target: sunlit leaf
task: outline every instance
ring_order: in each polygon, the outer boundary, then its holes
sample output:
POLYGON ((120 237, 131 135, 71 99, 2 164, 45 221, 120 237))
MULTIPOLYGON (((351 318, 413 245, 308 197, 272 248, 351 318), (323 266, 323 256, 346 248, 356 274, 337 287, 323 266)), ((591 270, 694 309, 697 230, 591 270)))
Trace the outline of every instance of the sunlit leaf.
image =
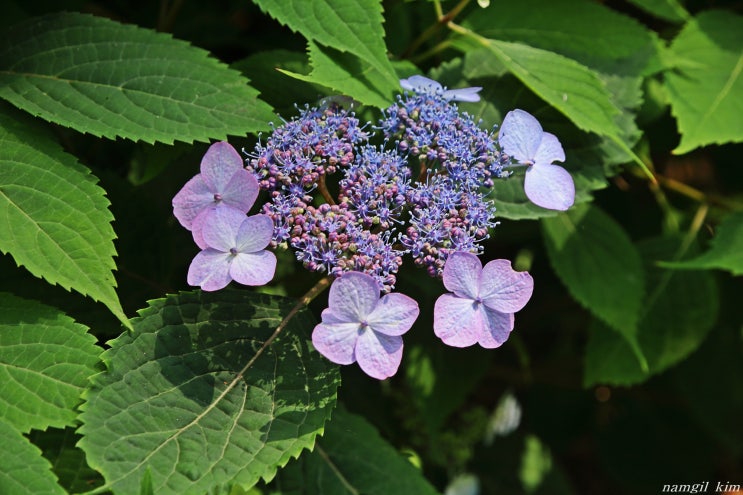
POLYGON ((679 23, 687 20, 690 16, 681 3, 677 0, 630 0, 628 1, 643 10, 661 19, 671 22, 679 23))
POLYGON ((302 81, 318 84, 329 88, 338 93, 349 96, 362 103, 382 108, 391 105, 393 91, 400 89, 398 85, 391 86, 383 75, 367 61, 352 54, 320 46, 313 42, 309 42, 309 54, 312 67, 312 71, 307 75, 282 70, 285 74, 302 81))
POLYGON ((490 39, 487 45, 489 52, 525 85, 571 120, 578 128, 602 135, 617 136, 621 133, 613 118, 619 114, 619 109, 612 103, 610 94, 596 73, 585 66, 571 59, 550 51, 543 50, 519 43, 508 42, 490 39))
POLYGON ((296 113, 295 105, 311 104, 317 101, 323 93, 319 85, 304 82, 290 79, 282 70, 295 74, 309 74, 311 69, 308 55, 303 52, 296 52, 285 50, 267 50, 254 54, 231 65, 232 68, 239 70, 246 75, 250 75, 251 85, 261 92, 261 98, 272 104, 280 115, 286 118, 296 113))
POLYGON ((364 61, 378 71, 390 91, 398 86, 398 80, 386 54, 381 2, 374 0, 254 0, 263 10, 283 24, 295 31, 299 32, 309 40, 340 51, 347 52, 364 61))
POLYGON ((80 447, 86 452, 90 465, 102 473, 115 492, 133 493, 140 489, 144 474, 149 469, 154 494, 202 493, 213 488, 235 483, 247 489, 260 479, 271 480, 277 469, 314 444, 335 404, 339 376, 337 366, 329 363, 308 346, 308 335, 314 324, 309 313, 302 311, 292 318, 283 332, 240 378, 236 376, 258 351, 293 305, 293 300, 230 290, 217 293, 188 292, 152 302, 133 322, 134 331, 116 338, 103 356, 108 371, 95 376, 83 409, 80 447))
POLYGON ((80 396, 88 383, 88 379, 96 370, 100 350, 95 344, 95 338, 86 332, 86 328, 54 308, 5 293, 0 293, 0 393, 0 408, 3 420, 21 431, 26 432, 33 428, 43 430, 50 426, 61 427, 74 424, 77 416, 76 407, 80 402, 80 396))
POLYGON ((552 468, 552 457, 548 448, 535 435, 528 435, 525 439, 524 451, 522 455, 522 460, 519 475, 522 485, 527 493, 533 492, 541 485, 545 478, 552 468))
POLYGON ((596 70, 625 75, 638 75, 657 65, 657 46, 654 33, 635 20, 599 3, 583 0, 525 0, 516 2, 503 2, 496 7, 481 12, 474 9, 464 23, 479 34, 495 40, 524 43, 529 46, 561 54, 596 70))
POLYGON ((23 110, 52 122, 97 136, 120 137, 148 142, 203 141, 267 129, 274 115, 267 104, 257 99, 257 92, 248 86, 247 79, 209 56, 208 52, 154 31, 78 13, 57 13, 26 21, 9 30, 0 42, 0 96, 23 110))
POLYGON ((665 85, 671 105, 671 110, 677 121, 682 140, 673 153, 682 154, 704 145, 732 142, 743 142, 743 128, 740 124, 740 116, 743 112, 743 38, 740 34, 743 30, 743 17, 732 12, 706 11, 688 23, 674 40, 670 48, 677 59, 675 68, 665 73, 665 85))
POLYGON ((34 275, 68 290, 72 289, 103 303, 123 322, 127 322, 115 291, 116 283, 113 275, 115 250, 113 242, 115 235, 111 225, 112 218, 104 190, 96 185, 97 179, 71 156, 65 153, 46 128, 27 116, 3 104, 0 108, 0 245, 0 251, 11 254, 17 264, 23 266, 34 275))

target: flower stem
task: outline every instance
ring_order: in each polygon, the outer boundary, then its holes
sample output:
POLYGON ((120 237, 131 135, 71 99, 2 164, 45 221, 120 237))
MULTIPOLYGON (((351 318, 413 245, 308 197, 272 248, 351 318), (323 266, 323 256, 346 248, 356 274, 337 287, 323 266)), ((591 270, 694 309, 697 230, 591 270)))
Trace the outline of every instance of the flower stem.
POLYGON ((320 176, 318 183, 318 190, 329 205, 334 205, 336 204, 332 196, 327 188, 325 180, 325 176, 324 174, 320 176))
POLYGON ((435 1, 434 4, 437 19, 435 23, 431 25, 418 36, 404 52, 401 56, 402 59, 410 58, 415 51, 424 43, 439 31, 442 27, 447 25, 451 21, 466 7, 470 0, 462 0, 451 10, 444 15, 439 1, 435 1))
POLYGON ((658 174, 656 177, 660 185, 668 189, 701 203, 707 202, 732 211, 737 211, 743 208, 743 204, 733 199, 726 198, 718 195, 706 193, 684 183, 668 177, 658 174))

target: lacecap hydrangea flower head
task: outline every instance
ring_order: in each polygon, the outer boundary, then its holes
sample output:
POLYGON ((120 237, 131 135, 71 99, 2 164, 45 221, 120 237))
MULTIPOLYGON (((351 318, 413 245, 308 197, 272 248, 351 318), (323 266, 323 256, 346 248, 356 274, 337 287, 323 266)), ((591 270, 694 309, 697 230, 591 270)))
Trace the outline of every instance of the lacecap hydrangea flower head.
POLYGON ((402 337, 412 326, 419 313, 418 304, 408 296, 394 292, 398 271, 406 257, 443 282, 450 293, 442 295, 435 305, 434 332, 445 344, 461 347, 477 344, 489 348, 500 346, 513 328, 513 314, 523 307, 531 295, 533 281, 527 272, 515 272, 507 260, 493 260, 483 267, 478 258, 496 223, 492 199, 494 180, 508 178, 512 167, 527 166, 525 188, 528 198, 546 208, 567 209, 575 196, 569 173, 552 162, 566 159, 557 138, 544 131, 534 117, 519 109, 508 114, 499 132, 485 129, 455 103, 479 101, 478 88, 449 89, 421 75, 400 80, 404 91, 376 123, 361 124, 353 112, 326 98, 321 106, 299 108, 299 115, 277 126, 242 159, 228 143, 214 143, 203 158, 200 172, 173 199, 174 215, 191 232, 200 250, 189 267, 188 282, 205 290, 218 290, 233 281, 246 285, 263 285, 273 278, 277 261, 271 250, 290 249, 305 268, 332 277, 328 306, 313 333, 313 345, 323 356, 338 364, 356 363, 371 377, 383 379, 393 375, 400 365, 403 346, 402 337), (264 198, 259 214, 247 216, 261 190, 264 198))

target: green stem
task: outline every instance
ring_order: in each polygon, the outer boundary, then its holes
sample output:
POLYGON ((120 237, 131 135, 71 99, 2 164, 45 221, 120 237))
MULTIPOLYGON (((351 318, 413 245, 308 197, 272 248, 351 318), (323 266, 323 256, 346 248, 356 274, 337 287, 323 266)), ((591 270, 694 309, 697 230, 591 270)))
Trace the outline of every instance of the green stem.
POLYGON ((422 32, 401 55, 402 59, 409 59, 415 51, 429 39, 435 35, 441 28, 447 25, 469 4, 470 0, 462 0, 451 10, 448 13, 444 14, 439 1, 435 0, 434 5, 437 19, 435 23, 431 25, 422 32))
POLYGON ((668 189, 701 203, 710 203, 732 211, 738 211, 743 209, 743 203, 716 195, 712 194, 707 194, 684 183, 661 175, 656 175, 657 180, 660 185, 668 189))
POLYGON ((157 30, 161 32, 171 32, 175 23, 175 20, 184 2, 183 0, 175 0, 171 3, 167 0, 161 0, 160 5, 160 10, 157 23, 157 30))
POLYGON ((447 39, 438 43, 434 46, 424 52, 409 58, 410 61, 417 65, 423 61, 447 49, 452 45, 451 40, 447 39))

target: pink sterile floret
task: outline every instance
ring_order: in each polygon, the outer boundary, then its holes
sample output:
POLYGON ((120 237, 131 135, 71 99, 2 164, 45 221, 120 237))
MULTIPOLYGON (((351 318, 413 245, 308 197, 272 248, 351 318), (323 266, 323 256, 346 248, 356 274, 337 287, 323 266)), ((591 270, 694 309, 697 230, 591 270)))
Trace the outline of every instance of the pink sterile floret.
POLYGON ((208 247, 196 255, 189 268, 187 280, 190 285, 199 286, 206 291, 214 291, 224 288, 232 280, 245 285, 257 286, 266 284, 273 278, 277 262, 276 257, 272 252, 265 250, 271 240, 273 232, 273 221, 266 215, 261 214, 247 217, 238 210, 231 208, 217 208, 206 212, 203 230, 203 237, 208 247))
POLYGON ((235 149, 228 142, 217 142, 210 146, 202 159, 200 167, 201 172, 188 181, 172 200, 175 216, 184 227, 192 231, 196 243, 202 249, 206 247, 202 234, 205 213, 216 208, 231 208, 244 214, 249 211, 258 196, 259 188, 258 182, 252 174, 243 168, 243 161, 235 149))

